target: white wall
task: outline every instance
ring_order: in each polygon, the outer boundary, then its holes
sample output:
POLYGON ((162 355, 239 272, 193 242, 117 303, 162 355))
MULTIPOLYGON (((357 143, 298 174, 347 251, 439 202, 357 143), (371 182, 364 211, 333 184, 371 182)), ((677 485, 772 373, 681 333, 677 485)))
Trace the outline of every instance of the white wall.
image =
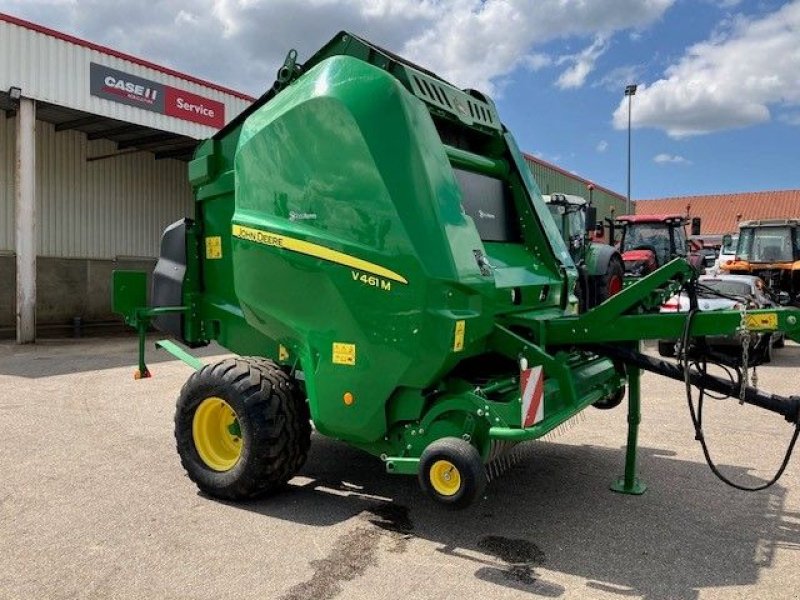
MULTIPOLYGON (((187 164, 173 159, 155 160, 153 153, 141 152, 87 163, 88 157, 115 153, 115 143, 105 140, 87 141, 85 134, 77 131, 55 132, 53 125, 37 120, 37 222, 38 252, 39 256, 110 259, 118 257, 157 257, 160 235, 166 225, 182 217, 192 215, 192 194, 187 179, 187 164)), ((0 113, 0 252, 14 252, 14 184, 13 175, 15 119, 6 119, 0 113)))

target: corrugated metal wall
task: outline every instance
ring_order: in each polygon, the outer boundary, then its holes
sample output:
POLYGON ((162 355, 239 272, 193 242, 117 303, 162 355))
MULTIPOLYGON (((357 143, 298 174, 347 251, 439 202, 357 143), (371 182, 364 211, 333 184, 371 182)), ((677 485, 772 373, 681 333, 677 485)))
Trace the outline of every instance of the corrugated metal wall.
MULTIPOLYGON (((37 120, 37 222, 39 255, 70 258, 112 259, 118 257, 157 257, 160 234, 166 225, 192 212, 192 196, 186 173, 186 163, 168 159, 156 161, 152 153, 141 152, 88 163, 87 158, 116 152, 115 143, 103 140, 87 141, 85 134, 75 131, 55 132, 53 125, 37 120)), ((13 191, 14 119, 1 119, 0 124, 0 218, 0 250, 14 251, 13 225, 14 202, 13 191)))
POLYGON ((208 87, 108 54, 0 20, 0 90, 7 90, 12 86, 20 87, 24 95, 31 98, 128 122, 202 139, 209 137, 217 131, 213 128, 134 107, 90 95, 90 63, 94 62, 224 103, 226 121, 230 120, 250 104, 248 100, 208 87))
POLYGON ((0 113, 0 253, 13 251, 14 247, 14 180, 15 134, 15 120, 8 119, 0 113))
MULTIPOLYGON (((574 194, 589 199, 589 191, 587 187, 587 181, 576 176, 572 177, 567 174, 552 168, 547 165, 526 157, 527 162, 540 189, 543 194, 559 193, 574 194)), ((610 216, 612 205, 617 216, 625 213, 625 199, 620 196, 611 194, 604 190, 595 187, 592 194, 593 204, 598 208, 598 219, 610 216)))

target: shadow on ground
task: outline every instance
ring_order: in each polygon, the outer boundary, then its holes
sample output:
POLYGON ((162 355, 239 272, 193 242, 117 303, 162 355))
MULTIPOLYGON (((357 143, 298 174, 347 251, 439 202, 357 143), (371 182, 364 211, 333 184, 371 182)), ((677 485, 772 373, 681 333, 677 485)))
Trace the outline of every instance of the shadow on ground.
MULTIPOLYGON (((490 484, 485 499, 459 514, 442 509, 423 497, 413 479, 387 475, 378 461, 343 444, 316 436, 308 463, 286 492, 263 500, 233 506, 272 517, 317 526, 335 525, 355 517, 370 525, 351 530, 336 543, 331 557, 313 562, 314 576, 290 591, 284 598, 332 598, 340 592, 339 583, 360 576, 377 552, 381 537, 390 536, 398 552, 416 537, 435 542, 437 551, 462 560, 476 578, 535 596, 558 597, 566 594, 563 587, 540 576, 538 566, 588 579, 586 595, 592 597, 592 589, 655 600, 695 600, 703 588, 755 584, 761 569, 771 565, 776 547, 800 548, 800 514, 784 512, 785 488, 777 485, 765 492, 748 494, 729 489, 711 477, 705 464, 676 460, 667 452, 652 448, 640 448, 640 465, 651 490, 641 497, 619 495, 608 491, 608 484, 622 469, 623 452, 599 447, 537 442, 522 449, 523 458, 512 470, 490 484), (353 569, 345 568, 349 554, 354 556, 353 569)), ((751 485, 757 482, 741 468, 722 466, 737 481, 751 485)))
MULTIPOLYGON (((32 345, 18 345, 12 341, 0 342, 0 375, 28 378, 48 377, 72 373, 127 367, 133 372, 138 366, 138 341, 136 335, 121 335, 109 338, 52 339, 39 341, 32 345)), ((148 336, 146 348, 146 361, 152 373, 157 374, 158 363, 177 360, 163 349, 155 348, 155 342, 165 337, 154 334, 148 336)), ((191 354, 201 358, 225 354, 229 352, 212 342, 209 346, 190 350, 191 354)))

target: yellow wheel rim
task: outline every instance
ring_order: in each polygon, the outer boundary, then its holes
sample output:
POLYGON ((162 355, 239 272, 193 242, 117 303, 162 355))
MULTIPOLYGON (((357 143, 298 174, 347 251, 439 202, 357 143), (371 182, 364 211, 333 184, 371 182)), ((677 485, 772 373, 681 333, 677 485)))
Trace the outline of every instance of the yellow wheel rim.
POLYGON ((460 473, 454 464, 446 460, 437 460, 431 467, 429 471, 429 479, 435 491, 442 496, 453 496, 458 492, 461 486, 461 478, 460 473))
POLYGON ((218 397, 209 397, 202 401, 194 413, 192 429, 194 445, 202 461, 210 468, 216 471, 227 471, 234 467, 241 455, 242 449, 242 439, 238 420, 235 412, 228 403, 218 397))

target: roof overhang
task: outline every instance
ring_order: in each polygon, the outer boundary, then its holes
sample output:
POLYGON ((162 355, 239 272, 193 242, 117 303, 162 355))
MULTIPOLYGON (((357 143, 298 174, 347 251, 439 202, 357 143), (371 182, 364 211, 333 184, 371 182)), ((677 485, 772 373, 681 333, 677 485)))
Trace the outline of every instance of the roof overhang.
MULTIPOLYGON (((162 131, 154 128, 130 123, 40 101, 37 104, 36 119, 53 124, 56 132, 72 130, 83 132, 89 141, 103 139, 109 140, 116 143, 116 152, 87 157, 87 161, 96 161, 139 152, 151 152, 157 160, 170 158, 189 162, 200 140, 180 134, 162 131)), ((15 116, 17 105, 7 92, 0 92, 0 111, 4 112, 7 118, 15 116)))

